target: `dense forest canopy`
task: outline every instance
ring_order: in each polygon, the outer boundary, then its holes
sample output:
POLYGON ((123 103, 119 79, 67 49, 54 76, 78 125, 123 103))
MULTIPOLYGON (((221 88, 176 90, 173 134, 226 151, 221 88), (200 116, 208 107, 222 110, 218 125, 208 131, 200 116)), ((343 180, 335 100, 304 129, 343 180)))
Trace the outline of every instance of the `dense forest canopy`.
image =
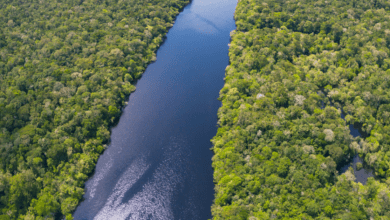
POLYGON ((219 94, 223 104, 218 113, 220 126, 213 140, 215 154, 213 162, 216 196, 212 209, 213 219, 363 219, 390 219, 390 28, 390 2, 383 0, 318 0, 240 0, 237 6, 235 15, 237 30, 231 33, 232 39, 229 52, 230 64, 226 69, 226 82, 219 94), (366 165, 374 170, 376 178, 369 178, 367 184, 356 183, 353 169, 340 175, 339 168, 349 162, 357 152, 364 160, 366 165), (352 138, 348 127, 351 123, 365 132, 362 137, 352 138), (342 110, 346 116, 344 121, 340 116, 342 110))
POLYGON ((72 213, 82 198, 84 183, 92 172, 99 156, 103 151, 110 137, 109 128, 115 124, 125 103, 125 99, 136 88, 131 84, 141 76, 148 63, 156 59, 155 52, 179 11, 190 1, 186 0, 20 0, 1 0, 0 5, 0 219, 58 219, 66 215, 66 219, 72 219, 72 213))

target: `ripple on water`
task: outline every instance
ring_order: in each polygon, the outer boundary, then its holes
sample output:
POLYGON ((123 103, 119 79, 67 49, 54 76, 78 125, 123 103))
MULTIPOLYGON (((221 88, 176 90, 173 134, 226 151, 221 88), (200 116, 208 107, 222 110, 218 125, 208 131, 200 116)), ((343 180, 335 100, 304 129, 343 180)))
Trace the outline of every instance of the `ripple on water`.
MULTIPOLYGON (((111 155, 109 155, 108 154, 109 159, 105 167, 98 173, 95 176, 92 180, 93 181, 91 185, 90 190, 87 189, 87 193, 88 195, 91 199, 94 198, 97 188, 97 187, 99 183, 106 175, 109 171, 112 166, 113 162, 111 155)), ((107 153, 109 154, 109 152, 107 153)))
POLYGON ((178 143, 171 143, 169 147, 165 150, 162 161, 156 167, 147 183, 143 185, 141 189, 132 189, 147 171, 153 168, 149 165, 145 159, 137 159, 130 165, 117 182, 115 186, 103 207, 94 218, 96 220, 123 220, 127 219, 132 220, 146 219, 155 220, 165 220, 174 219, 173 213, 171 207, 171 202, 178 185, 183 183, 182 169, 185 169, 185 159, 190 155, 178 143), (129 199, 127 195, 130 191, 135 191, 129 199))

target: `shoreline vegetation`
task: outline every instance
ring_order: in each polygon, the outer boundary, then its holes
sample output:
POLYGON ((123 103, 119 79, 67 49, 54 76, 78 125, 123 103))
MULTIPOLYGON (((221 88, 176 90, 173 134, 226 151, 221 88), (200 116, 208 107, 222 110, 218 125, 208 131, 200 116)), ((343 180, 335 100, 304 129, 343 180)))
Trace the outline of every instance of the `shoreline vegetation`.
POLYGON ((92 174, 99 156, 103 152, 110 137, 110 128, 116 124, 129 94, 135 90, 135 83, 141 76, 148 64, 156 59, 155 53, 178 14, 190 2, 187 0, 154 0, 144 1, 132 0, 128 1, 116 0, 64 0, 47 1, 43 0, 21 1, 5 0, 0 2, 0 153, 0 219, 60 219, 64 217, 68 220, 73 219, 72 214, 84 195, 84 184, 92 174))
POLYGON ((390 219, 390 92, 390 2, 382 0, 370 1, 312 0, 240 0, 236 8, 235 17, 237 30, 232 31, 229 52, 230 64, 226 69, 225 84, 220 93, 221 107, 218 112, 219 126, 216 136, 212 139, 214 155, 213 160, 215 191, 215 199, 212 209, 213 219, 248 219, 252 220, 283 219, 390 219), (363 158, 366 165, 373 170, 375 178, 368 178, 367 184, 356 183, 353 168, 340 175, 340 168, 351 161, 356 154, 363 158), (348 129, 351 124, 359 127, 366 136, 354 138, 348 129), (345 115, 345 120, 341 118, 341 108, 345 115))

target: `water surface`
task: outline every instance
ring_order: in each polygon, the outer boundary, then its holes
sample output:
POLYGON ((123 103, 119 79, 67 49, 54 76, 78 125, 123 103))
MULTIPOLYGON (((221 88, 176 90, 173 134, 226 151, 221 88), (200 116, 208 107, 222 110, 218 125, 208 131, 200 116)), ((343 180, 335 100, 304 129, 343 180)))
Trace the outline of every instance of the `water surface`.
POLYGON ((74 214, 74 219, 116 219, 149 219, 153 220, 192 219, 206 219, 211 218, 210 208, 214 197, 213 171, 211 165, 212 156, 210 139, 216 134, 217 124, 217 111, 221 104, 217 99, 223 84, 224 71, 228 63, 228 52, 229 34, 235 27, 233 16, 237 0, 211 0, 207 1, 193 0, 178 16, 176 22, 167 35, 167 39, 157 52, 157 61, 149 65, 144 74, 137 84, 137 90, 130 95, 129 101, 117 126, 112 129, 111 143, 98 161, 95 174, 86 184, 85 200, 81 203, 74 214))

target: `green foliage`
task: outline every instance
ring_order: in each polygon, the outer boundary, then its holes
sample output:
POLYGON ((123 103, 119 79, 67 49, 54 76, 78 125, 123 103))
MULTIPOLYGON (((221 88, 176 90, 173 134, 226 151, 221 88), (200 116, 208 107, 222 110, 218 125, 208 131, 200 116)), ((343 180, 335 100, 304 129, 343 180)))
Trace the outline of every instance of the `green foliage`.
POLYGON ((390 31, 390 3, 385 1, 370 2, 361 0, 349 1, 332 0, 328 1, 298 0, 287 1, 271 0, 243 0, 238 2, 235 15, 237 30, 231 33, 232 40, 229 51, 230 64, 226 69, 226 82, 220 93, 222 105, 218 112, 220 129, 212 140, 214 153, 213 162, 216 195, 212 210, 213 219, 387 219, 390 214, 390 129, 390 97, 388 92, 390 75, 390 31), (339 171, 357 152, 363 157, 367 165, 375 170, 375 179, 371 177, 365 186, 356 182, 352 169, 340 175, 339 171), (349 133, 349 124, 359 127, 363 133, 363 137, 353 138, 349 133), (340 119, 342 109, 346 120, 340 119))
POLYGON ((91 174, 99 156, 103 151, 110 137, 110 128, 117 122, 128 95, 135 90, 134 81, 140 77, 149 63, 155 60, 155 52, 179 11, 190 1, 186 0, 148 0, 144 1, 92 0, 47 1, 33 0, 0 0, 0 199, 0 219, 72 219, 72 214, 82 197, 84 183, 91 174))

